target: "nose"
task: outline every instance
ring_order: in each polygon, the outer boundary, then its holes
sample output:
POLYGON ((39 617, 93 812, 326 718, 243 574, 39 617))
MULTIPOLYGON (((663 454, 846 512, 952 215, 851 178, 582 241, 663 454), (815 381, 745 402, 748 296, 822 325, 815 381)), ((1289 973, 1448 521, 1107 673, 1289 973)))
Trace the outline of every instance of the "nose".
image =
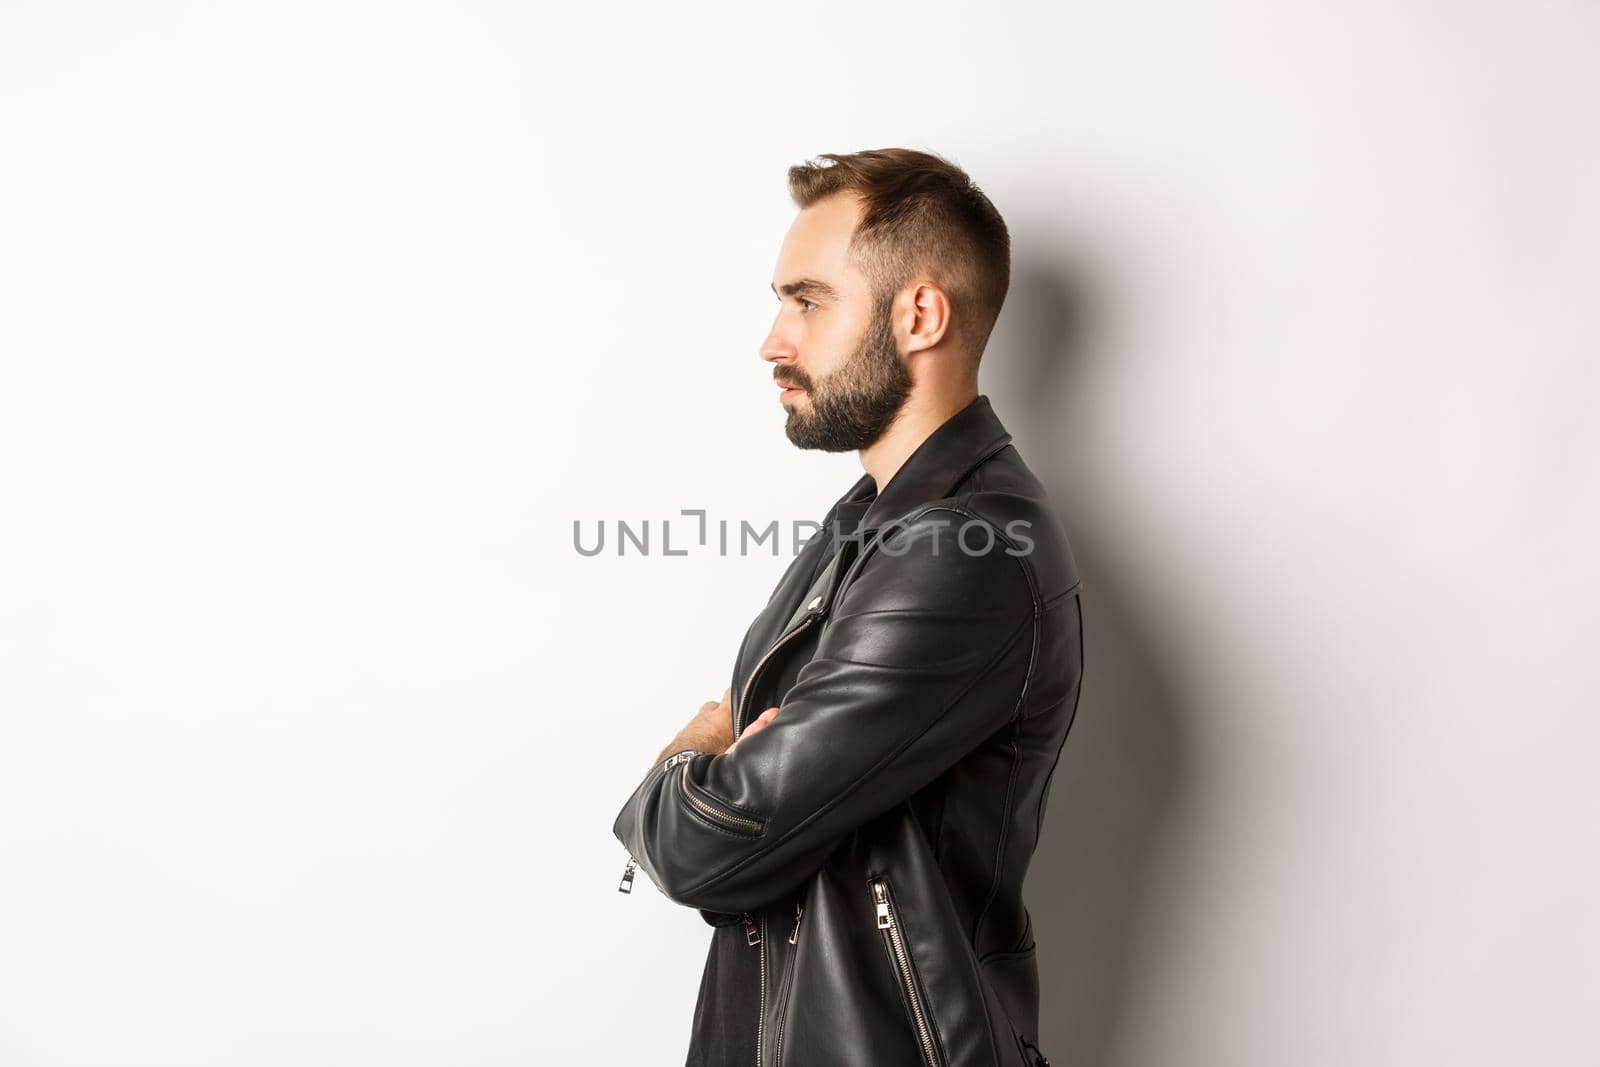
POLYGON ((797 348, 789 341, 782 336, 776 323, 759 350, 761 358, 773 364, 784 364, 793 363, 798 357, 797 348))

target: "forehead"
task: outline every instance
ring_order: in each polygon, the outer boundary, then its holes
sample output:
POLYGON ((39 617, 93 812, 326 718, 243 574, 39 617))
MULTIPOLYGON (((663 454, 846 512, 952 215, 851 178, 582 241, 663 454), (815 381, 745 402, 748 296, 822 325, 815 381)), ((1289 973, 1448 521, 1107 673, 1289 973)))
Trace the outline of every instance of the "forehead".
POLYGON ((784 284, 804 277, 828 281, 844 289, 862 276, 849 260, 848 246, 860 215, 861 207, 858 197, 837 193, 798 212, 783 240, 773 280, 773 286, 780 289, 784 284))

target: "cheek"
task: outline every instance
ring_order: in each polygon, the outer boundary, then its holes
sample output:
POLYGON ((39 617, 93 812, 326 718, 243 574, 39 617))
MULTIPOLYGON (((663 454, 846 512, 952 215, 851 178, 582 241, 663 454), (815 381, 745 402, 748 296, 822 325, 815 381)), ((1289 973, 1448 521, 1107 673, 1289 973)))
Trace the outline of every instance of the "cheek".
POLYGON ((802 353, 802 365, 806 373, 816 378, 824 378, 832 374, 847 363, 861 341, 860 328, 835 320, 824 324, 820 323, 809 331, 802 353))

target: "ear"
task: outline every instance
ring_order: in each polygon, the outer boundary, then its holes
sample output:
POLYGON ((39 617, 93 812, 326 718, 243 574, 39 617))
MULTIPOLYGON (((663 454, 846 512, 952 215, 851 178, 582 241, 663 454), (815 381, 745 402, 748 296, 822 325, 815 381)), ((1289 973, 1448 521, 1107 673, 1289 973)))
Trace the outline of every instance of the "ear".
POLYGON ((930 281, 922 280, 909 287, 904 320, 908 329, 902 340, 902 351, 907 354, 936 346, 945 336, 951 325, 951 304, 943 290, 930 281))

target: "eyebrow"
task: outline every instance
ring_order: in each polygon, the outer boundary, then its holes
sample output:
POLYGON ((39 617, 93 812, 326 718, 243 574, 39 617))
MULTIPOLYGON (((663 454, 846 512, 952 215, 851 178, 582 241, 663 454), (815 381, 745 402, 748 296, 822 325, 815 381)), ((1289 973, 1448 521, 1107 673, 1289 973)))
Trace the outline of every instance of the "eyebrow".
POLYGON ((838 293, 829 283, 807 277, 783 284, 781 287, 773 287, 774 295, 785 296, 818 296, 830 299, 837 299, 838 293))

